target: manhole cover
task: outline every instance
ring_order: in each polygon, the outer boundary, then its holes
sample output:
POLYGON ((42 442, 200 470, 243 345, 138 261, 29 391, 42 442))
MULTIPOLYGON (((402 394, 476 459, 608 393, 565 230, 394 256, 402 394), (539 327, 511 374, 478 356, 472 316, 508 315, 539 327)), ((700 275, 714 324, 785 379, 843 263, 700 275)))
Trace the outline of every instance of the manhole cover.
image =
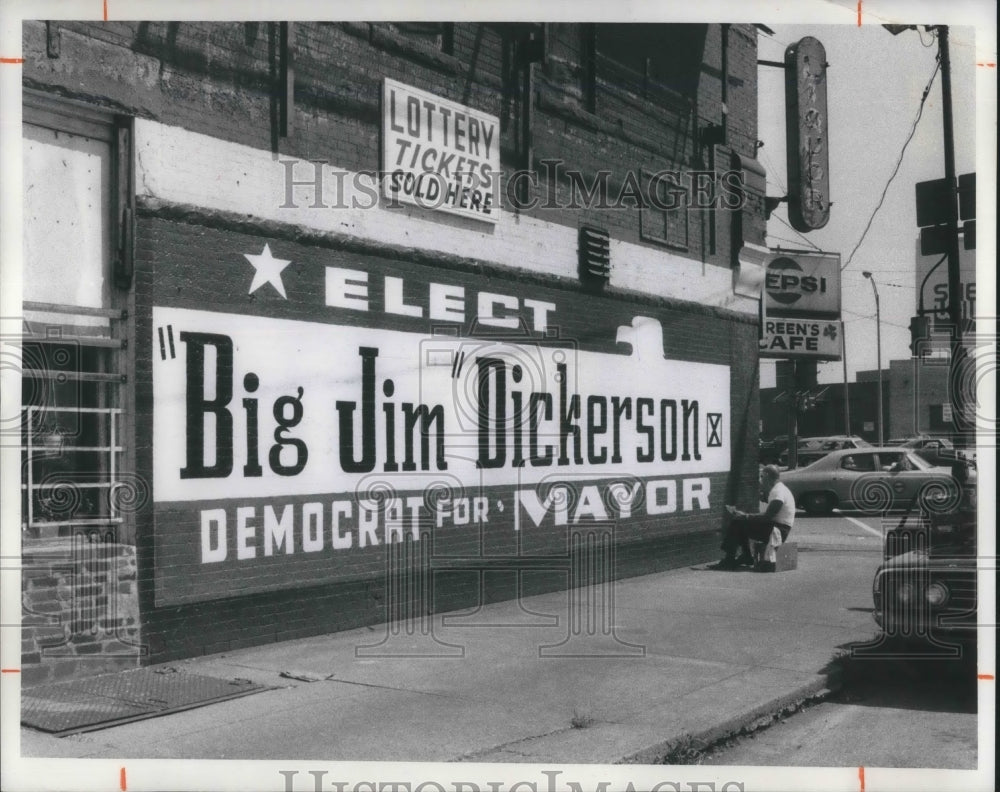
POLYGON ((22 724, 60 736, 104 728, 135 720, 153 717, 222 701, 270 689, 243 679, 228 680, 176 671, 170 668, 143 668, 112 674, 22 689, 22 724))

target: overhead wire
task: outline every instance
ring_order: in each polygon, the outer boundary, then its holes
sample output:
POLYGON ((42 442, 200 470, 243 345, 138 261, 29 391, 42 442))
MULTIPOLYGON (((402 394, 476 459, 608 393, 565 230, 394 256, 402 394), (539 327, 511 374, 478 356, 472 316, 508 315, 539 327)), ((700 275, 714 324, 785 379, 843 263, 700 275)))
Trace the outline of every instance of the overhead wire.
POLYGON ((925 44, 923 34, 919 26, 915 26, 921 43, 925 48, 929 48, 933 46, 937 38, 937 34, 936 30, 932 29, 927 30, 931 36, 929 43, 925 44))
POLYGON ((878 212, 884 203, 888 190, 899 171, 907 148, 913 137, 922 115, 925 104, 935 79, 940 69, 941 63, 940 54, 935 60, 935 68, 923 92, 917 113, 908 136, 903 145, 896 163, 877 204, 869 219, 861 236, 851 252, 845 264, 841 267, 841 271, 846 270, 866 237, 878 212))
POLYGON ((807 237, 789 224, 778 215, 772 215, 772 218, 777 220, 787 227, 790 230, 801 238, 805 243, 809 245, 818 252, 824 252, 818 246, 807 237))
POLYGON ((784 242, 788 243, 792 245, 796 245, 800 244, 800 240, 795 240, 782 237, 776 235, 769 232, 767 235, 769 239, 776 240, 780 242, 784 242))

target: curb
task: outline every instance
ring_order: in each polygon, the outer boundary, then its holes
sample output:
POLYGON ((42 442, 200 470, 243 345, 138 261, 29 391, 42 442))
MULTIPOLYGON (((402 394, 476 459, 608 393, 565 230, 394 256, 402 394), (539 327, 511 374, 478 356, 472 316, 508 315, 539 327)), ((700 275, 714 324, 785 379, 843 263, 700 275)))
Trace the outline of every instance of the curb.
POLYGON ((698 762, 671 760, 671 754, 683 747, 692 752, 700 752, 724 740, 742 733, 750 733, 767 726, 784 711, 797 709, 806 700, 822 700, 828 698, 840 690, 842 683, 840 670, 835 670, 826 676, 818 678, 789 692, 701 731, 688 732, 628 755, 618 760, 615 764, 694 764, 698 762))

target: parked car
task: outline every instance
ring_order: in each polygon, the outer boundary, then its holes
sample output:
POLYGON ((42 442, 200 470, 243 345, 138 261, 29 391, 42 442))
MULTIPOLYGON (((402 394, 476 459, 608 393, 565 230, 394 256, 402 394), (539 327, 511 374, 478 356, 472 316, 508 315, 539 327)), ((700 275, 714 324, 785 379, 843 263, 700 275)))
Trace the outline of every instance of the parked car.
POLYGON ((956 449, 951 441, 945 438, 920 435, 909 439, 902 443, 900 447, 910 449, 934 466, 951 466, 956 459, 971 459, 972 455, 967 452, 956 449))
MULTIPOLYGON (((832 451, 842 449, 871 447, 871 444, 862 438, 856 436, 839 435, 833 436, 802 438, 797 442, 797 467, 803 467, 816 461, 832 451)), ((779 464, 788 467, 789 455, 787 451, 779 458, 779 464)))
POLYGON ((769 440, 761 439, 759 443, 759 461, 761 465, 772 464, 776 464, 779 462, 780 454, 788 448, 788 435, 778 435, 769 440))
POLYGON ((797 505, 810 513, 827 513, 836 507, 876 513, 905 509, 941 514, 955 510, 967 489, 975 487, 975 471, 970 471, 965 481, 955 480, 951 468, 933 467, 911 451, 894 447, 870 447, 831 451, 810 465, 783 473, 781 479, 795 496, 797 505))
POLYGON ((945 514, 931 514, 918 535, 887 537, 887 559, 877 570, 873 583, 874 617, 885 637, 924 644, 921 655, 931 649, 938 655, 974 648, 977 619, 977 576, 975 511, 961 508, 945 514))

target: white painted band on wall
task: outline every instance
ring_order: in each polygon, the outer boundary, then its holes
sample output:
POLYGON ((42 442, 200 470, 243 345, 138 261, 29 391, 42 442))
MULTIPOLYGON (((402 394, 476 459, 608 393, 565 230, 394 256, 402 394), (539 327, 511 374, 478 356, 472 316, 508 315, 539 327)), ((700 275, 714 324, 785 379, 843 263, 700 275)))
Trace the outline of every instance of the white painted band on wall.
MULTIPOLYGON (((336 179, 323 182, 325 205, 315 206, 316 186, 296 171, 295 179, 311 183, 295 189, 293 205, 282 209, 286 199, 286 162, 290 158, 145 119, 135 119, 137 195, 257 217, 382 242, 463 256, 517 269, 577 281, 577 228, 506 211, 493 228, 462 218, 452 218, 413 207, 386 208, 378 204, 371 186, 358 189, 355 173, 340 169, 336 179), (332 203, 353 207, 355 201, 358 208, 330 208, 332 203)), ((757 313, 757 299, 734 292, 732 270, 686 258, 672 252, 612 239, 610 286, 658 297, 673 298, 748 314, 757 313)), ((312 168, 311 163, 301 162, 298 166, 312 168)))

